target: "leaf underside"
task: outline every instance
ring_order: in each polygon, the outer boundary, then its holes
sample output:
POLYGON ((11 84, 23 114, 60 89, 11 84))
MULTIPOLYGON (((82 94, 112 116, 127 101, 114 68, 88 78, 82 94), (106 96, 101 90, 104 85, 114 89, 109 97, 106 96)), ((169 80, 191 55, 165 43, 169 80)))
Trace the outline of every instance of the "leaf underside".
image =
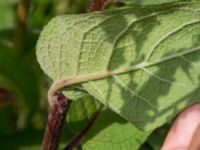
POLYGON ((157 5, 162 4, 176 2, 180 0, 121 0, 124 2, 129 4, 133 4, 148 5, 155 5, 156 4, 157 5))
MULTIPOLYGON (((121 116, 139 128, 145 130, 152 130, 161 125, 173 117, 184 108, 199 100, 200 96, 199 88, 200 82, 200 5, 198 1, 194 3, 176 3, 164 6, 146 6, 142 8, 130 8, 100 12, 90 14, 70 15, 60 16, 52 19, 42 32, 37 45, 37 57, 42 69, 56 82, 66 80, 67 89, 71 89, 75 94, 78 88, 71 88, 75 85, 85 94, 90 95, 121 116)), ((71 90, 69 94, 73 96, 71 90)), ((66 97, 68 92, 65 90, 66 97)))

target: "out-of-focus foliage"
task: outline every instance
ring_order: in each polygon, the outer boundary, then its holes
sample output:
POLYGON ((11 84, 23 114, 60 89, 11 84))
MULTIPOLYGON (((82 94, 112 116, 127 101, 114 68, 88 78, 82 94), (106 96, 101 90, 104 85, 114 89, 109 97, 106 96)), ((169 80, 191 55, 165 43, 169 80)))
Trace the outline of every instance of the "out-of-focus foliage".
MULTIPOLYGON (((26 2, 30 2, 30 7, 28 10, 28 14, 19 13, 19 9, 27 9, 22 6, 23 0, 0 0, 0 121, 0 149, 11 150, 27 150, 25 149, 38 150, 40 148, 47 119, 48 111, 48 105, 46 97, 47 90, 50 83, 50 79, 46 79, 46 77, 38 66, 35 56, 35 45, 39 34, 45 24, 54 16, 69 13, 82 13, 86 12, 89 0, 84 1, 76 0, 44 0, 40 1, 36 0, 25 0, 26 2), (25 26, 23 27, 19 25, 18 15, 28 15, 25 26)), ((65 128, 63 138, 65 144, 72 135, 66 127, 65 128)))
POLYGON ((0 30, 4 29, 5 28, 13 28, 14 26, 14 8, 16 4, 19 1, 17 0, 10 0, 6 1, 2 0, 4 1, 0 1, 0 11, 1 9, 0 18, 0 30))

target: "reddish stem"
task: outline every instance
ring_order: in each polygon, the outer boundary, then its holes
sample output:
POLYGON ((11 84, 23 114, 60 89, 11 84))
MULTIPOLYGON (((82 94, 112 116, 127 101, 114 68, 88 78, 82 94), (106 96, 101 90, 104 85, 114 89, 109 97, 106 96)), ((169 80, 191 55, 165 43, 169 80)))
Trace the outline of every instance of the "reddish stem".
POLYGON ((66 116, 68 110, 70 105, 70 101, 61 93, 56 93, 52 100, 52 106, 50 112, 48 121, 48 125, 47 125, 44 137, 43 144, 43 150, 57 150, 58 148, 60 138, 63 126, 66 116))
POLYGON ((89 5, 88 11, 89 13, 92 12, 96 11, 100 11, 106 8, 112 1, 113 0, 91 0, 90 7, 89 5))
POLYGON ((12 93, 6 89, 0 87, 0 108, 8 105, 12 105, 15 104, 15 100, 16 100, 14 96, 13 94, 12 96, 12 93))
POLYGON ((65 150, 72 150, 79 144, 80 144, 81 141, 91 128, 95 122, 99 115, 101 111, 101 109, 95 113, 93 118, 92 118, 88 124, 83 130, 83 131, 76 136, 64 149, 65 150))

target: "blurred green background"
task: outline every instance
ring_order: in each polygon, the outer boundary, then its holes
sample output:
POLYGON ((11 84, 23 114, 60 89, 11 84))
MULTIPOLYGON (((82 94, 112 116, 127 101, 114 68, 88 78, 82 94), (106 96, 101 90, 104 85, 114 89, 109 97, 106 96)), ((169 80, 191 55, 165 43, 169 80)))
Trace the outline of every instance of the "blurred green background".
MULTIPOLYGON (((48 111, 48 102, 46 98, 47 90, 51 82, 40 69, 37 63, 35 53, 35 47, 39 34, 42 29, 51 18, 57 15, 73 13, 85 13, 90 0, 0 0, 0 149, 4 150, 33 149, 40 149, 40 144, 41 144, 45 126, 47 121, 48 111)), ((67 138, 71 138, 70 133, 63 136, 63 140, 66 143, 67 138)))

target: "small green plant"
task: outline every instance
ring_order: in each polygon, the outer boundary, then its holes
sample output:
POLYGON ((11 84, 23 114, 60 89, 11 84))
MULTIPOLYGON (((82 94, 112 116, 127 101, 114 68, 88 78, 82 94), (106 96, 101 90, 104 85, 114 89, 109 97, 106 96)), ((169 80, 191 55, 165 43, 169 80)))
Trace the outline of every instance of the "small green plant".
POLYGON ((154 130, 168 122, 183 109, 198 101, 200 97, 199 87, 200 83, 200 72, 199 68, 200 60, 200 4, 198 0, 194 1, 141 1, 137 3, 129 0, 123 2, 124 7, 117 8, 111 5, 111 1, 97 1, 93 1, 88 11, 93 13, 64 15, 53 18, 43 30, 40 35, 37 45, 37 58, 40 65, 43 70, 53 81, 48 93, 48 97, 52 110, 49 125, 46 132, 43 146, 45 150, 53 150, 58 148, 59 137, 66 114, 67 112, 67 121, 73 132, 78 134, 69 144, 65 149, 67 150, 72 149, 83 141, 81 146, 83 150, 93 149, 96 150, 119 150, 117 149, 129 150, 138 149, 141 145, 154 130), (93 12, 92 11, 101 10, 109 6, 110 9, 101 11, 93 12), (81 127, 74 123, 82 123, 81 127), (60 109, 63 104, 64 99, 64 109, 60 109))

